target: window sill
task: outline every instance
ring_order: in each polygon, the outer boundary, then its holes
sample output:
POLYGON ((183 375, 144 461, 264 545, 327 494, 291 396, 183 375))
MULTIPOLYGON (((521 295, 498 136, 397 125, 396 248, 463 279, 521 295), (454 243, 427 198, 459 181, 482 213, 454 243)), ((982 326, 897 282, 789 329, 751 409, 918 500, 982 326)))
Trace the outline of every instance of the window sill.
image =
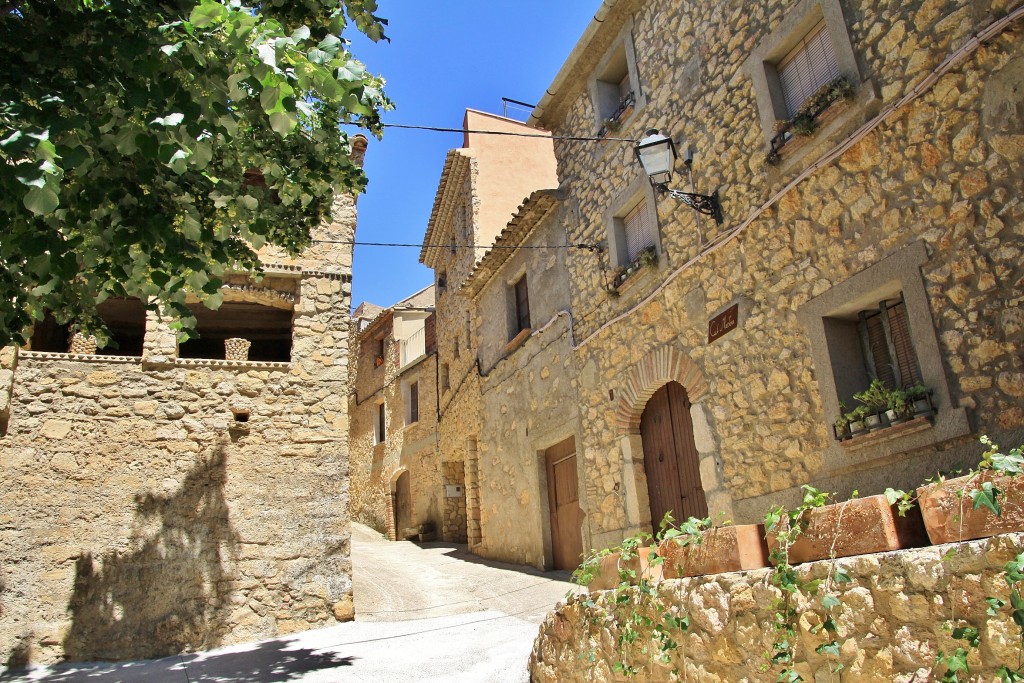
POLYGON ((794 135, 777 150, 778 160, 773 163, 765 162, 769 169, 774 169, 776 173, 784 174, 797 169, 812 151, 825 142, 836 141, 856 123, 864 119, 880 106, 880 100, 877 96, 872 82, 868 80, 859 84, 852 99, 837 99, 815 118, 816 129, 810 136, 794 135))
POLYGON ((910 452, 929 448, 971 434, 967 411, 963 408, 948 408, 938 410, 932 418, 920 417, 899 425, 892 426, 839 442, 830 436, 830 443, 823 455, 824 472, 831 476, 837 476, 892 463, 910 452))
POLYGON ((529 337, 532 332, 532 328, 529 327, 522 330, 505 345, 505 355, 510 354, 523 344, 525 340, 529 337))
POLYGON ((933 428, 932 417, 926 416, 921 416, 900 424, 892 425, 849 438, 839 442, 842 447, 849 451, 855 451, 873 445, 887 442, 912 434, 933 428))
POLYGON ((18 350, 18 356, 19 360, 69 361, 76 362, 130 364, 141 364, 143 359, 141 356, 126 356, 99 354, 77 354, 56 352, 26 351, 18 350))
POLYGON ((173 358, 169 364, 180 367, 198 367, 223 368, 249 370, 275 370, 288 371, 292 367, 290 362, 246 361, 238 361, 218 359, 173 358))

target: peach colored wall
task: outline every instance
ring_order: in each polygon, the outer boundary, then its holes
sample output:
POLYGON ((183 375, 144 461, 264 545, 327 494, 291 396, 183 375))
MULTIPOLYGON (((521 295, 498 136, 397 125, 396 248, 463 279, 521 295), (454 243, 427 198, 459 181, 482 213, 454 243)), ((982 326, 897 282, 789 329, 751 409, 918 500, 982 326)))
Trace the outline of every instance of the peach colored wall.
MULTIPOLYGON (((479 203, 476 225, 477 244, 490 245, 505 226, 523 201, 536 189, 558 188, 558 182, 552 142, 550 138, 532 138, 466 133, 464 147, 472 149, 478 172, 475 190, 479 203)), ((490 130, 531 134, 542 132, 517 121, 478 111, 467 109, 464 124, 466 130, 490 130)))

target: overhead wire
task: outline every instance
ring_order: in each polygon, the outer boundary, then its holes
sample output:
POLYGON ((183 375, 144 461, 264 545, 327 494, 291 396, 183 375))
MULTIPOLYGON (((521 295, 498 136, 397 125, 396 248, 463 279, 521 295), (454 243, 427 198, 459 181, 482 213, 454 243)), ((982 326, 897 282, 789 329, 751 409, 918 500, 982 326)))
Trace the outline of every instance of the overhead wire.
POLYGON ((525 249, 582 249, 590 251, 600 251, 603 247, 597 244, 575 243, 560 245, 474 245, 447 243, 443 244, 421 243, 402 243, 368 242, 353 240, 321 240, 313 239, 313 243, 336 244, 363 246, 409 248, 424 248, 489 250, 496 249, 518 250, 525 249))
MULTIPOLYGON (((452 133, 494 135, 516 137, 541 138, 564 141, 597 142, 627 142, 631 144, 638 142, 634 139, 605 136, 561 136, 542 133, 527 133, 508 131, 457 128, 400 124, 380 124, 384 128, 390 128, 452 133)), ((355 122, 351 122, 343 125, 360 125, 355 122)))

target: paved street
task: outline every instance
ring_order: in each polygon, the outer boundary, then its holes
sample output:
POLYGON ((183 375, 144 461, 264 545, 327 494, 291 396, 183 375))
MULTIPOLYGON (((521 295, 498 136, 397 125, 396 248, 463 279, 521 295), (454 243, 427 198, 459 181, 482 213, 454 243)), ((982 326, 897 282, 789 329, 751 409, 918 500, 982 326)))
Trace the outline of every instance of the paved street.
POLYGON ((194 683, 201 681, 228 683, 300 681, 307 682, 395 682, 520 683, 528 680, 526 665, 536 630, 545 613, 571 588, 567 572, 543 573, 528 569, 484 561, 466 553, 464 546, 436 543, 388 543, 369 528, 353 524, 354 587, 357 621, 251 644, 144 662, 63 665, 32 670, 28 675, 0 676, 0 681, 21 681, 123 683, 147 682, 194 683))

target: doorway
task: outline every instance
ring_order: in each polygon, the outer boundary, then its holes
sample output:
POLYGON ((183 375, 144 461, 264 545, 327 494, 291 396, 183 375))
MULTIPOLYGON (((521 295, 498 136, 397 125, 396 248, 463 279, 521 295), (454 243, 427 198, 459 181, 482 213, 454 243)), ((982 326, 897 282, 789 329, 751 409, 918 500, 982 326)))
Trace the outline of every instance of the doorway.
POLYGON ((695 445, 690 409, 691 405, 685 387, 674 381, 670 381, 656 392, 647 403, 641 417, 640 426, 653 529, 656 533, 665 514, 670 512, 677 523, 690 517, 703 518, 708 517, 708 509, 700 478, 698 453, 695 445))
POLYGON ((550 518, 553 569, 576 569, 583 555, 582 532, 582 511, 579 505, 577 462, 574 438, 571 437, 545 450, 550 518))
POLYGON ((412 526, 412 504, 410 482, 410 477, 408 471, 401 473, 395 483, 395 488, 393 494, 393 504, 396 540, 403 540, 403 530, 412 526))

